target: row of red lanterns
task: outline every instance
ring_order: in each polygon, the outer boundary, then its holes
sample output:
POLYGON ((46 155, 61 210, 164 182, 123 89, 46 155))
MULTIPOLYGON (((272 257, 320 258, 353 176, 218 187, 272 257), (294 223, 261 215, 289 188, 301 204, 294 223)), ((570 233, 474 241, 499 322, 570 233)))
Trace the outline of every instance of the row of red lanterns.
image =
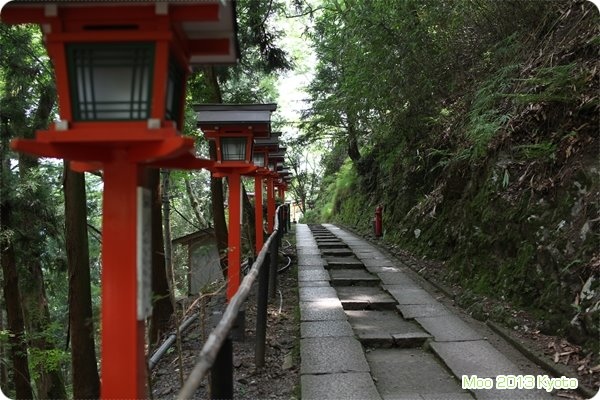
MULTIPOLYGON (((48 130, 36 132, 36 139, 12 141, 13 149, 33 155, 69 160, 72 168, 79 171, 103 170, 104 184, 103 202, 101 398, 147 398, 144 329, 144 321, 151 309, 149 254, 143 251, 148 245, 148 224, 142 217, 150 195, 142 186, 141 172, 146 168, 210 169, 213 174, 228 177, 230 188, 230 260, 239 260, 239 208, 231 206, 239 197, 240 175, 254 174, 262 195, 262 178, 266 179, 268 199, 272 198, 276 182, 282 195, 290 174, 282 166, 284 154, 278 143, 272 144, 270 116, 276 105, 207 105, 196 108, 200 127, 208 138, 215 141, 218 150, 214 161, 197 158, 194 153, 194 139, 181 136, 179 129, 183 124, 185 104, 186 79, 194 66, 236 63, 239 57, 234 0, 180 0, 117 2, 100 1, 86 2, 64 0, 55 2, 9 1, 0 11, 0 22, 8 24, 36 23, 41 26, 45 45, 54 67, 60 117, 48 130)), ((232 296, 239 283, 239 270, 230 266, 228 297, 232 296)), ((274 211, 274 204, 268 204, 269 214, 274 211)))

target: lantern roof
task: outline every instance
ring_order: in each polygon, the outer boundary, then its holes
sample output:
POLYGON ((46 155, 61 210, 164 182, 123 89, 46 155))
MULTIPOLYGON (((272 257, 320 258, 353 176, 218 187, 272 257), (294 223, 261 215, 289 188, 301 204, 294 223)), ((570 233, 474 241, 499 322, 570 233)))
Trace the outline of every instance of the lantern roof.
POLYGON ((180 40, 189 65, 194 66, 209 64, 232 64, 237 62, 239 55, 235 4, 235 0, 181 0, 147 1, 93 1, 61 0, 57 1, 15 0, 6 4, 0 11, 0 21, 7 24, 36 23, 42 25, 45 34, 79 33, 81 40, 86 41, 106 37, 107 31, 118 31, 131 36, 168 31, 174 33, 180 40))
POLYGON ((272 132, 270 138, 255 138, 254 143, 255 150, 263 151, 266 150, 270 152, 277 151, 279 147, 279 139, 281 135, 281 132, 272 132))
POLYGON ((269 153, 268 158, 269 156, 269 162, 273 161, 277 162, 280 161, 282 162, 284 160, 285 156, 285 151, 279 151, 277 152, 269 153))
POLYGON ((251 130, 254 138, 260 137, 267 138, 271 135, 271 113, 276 110, 277 105, 272 103, 267 104, 201 104, 193 106, 195 112, 197 117, 197 124, 205 133, 209 131, 229 130, 236 129, 240 127, 245 130, 251 130))

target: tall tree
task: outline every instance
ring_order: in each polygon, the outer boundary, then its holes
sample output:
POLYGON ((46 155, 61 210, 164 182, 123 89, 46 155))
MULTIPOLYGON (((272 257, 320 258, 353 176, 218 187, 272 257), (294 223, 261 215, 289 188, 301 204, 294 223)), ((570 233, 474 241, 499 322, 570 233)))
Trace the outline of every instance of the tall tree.
POLYGON ((91 294, 89 253, 87 223, 87 212, 85 179, 84 174, 72 171, 69 167, 69 163, 65 161, 64 176, 65 220, 65 234, 67 261, 69 274, 69 317, 73 386, 73 397, 77 399, 94 399, 99 397, 99 379, 95 347, 91 294))
POLYGON ((290 192, 295 201, 303 214, 306 213, 306 205, 315 201, 316 197, 317 191, 321 183, 322 169, 318 161, 311 153, 314 149, 297 143, 292 143, 288 146, 287 163, 293 171, 290 187, 290 192))
POLYGON ((165 246, 163 234, 162 203, 161 193, 160 172, 157 168, 146 172, 147 182, 147 187, 151 190, 152 240, 152 282, 153 304, 152 316, 150 321, 149 338, 150 343, 156 343, 160 336, 168 330, 170 326, 170 319, 174 310, 171 302, 166 261, 165 260, 165 246))
POLYGON ((6 306, 9 337, 9 346, 11 355, 13 380, 16 398, 25 399, 33 398, 32 390, 30 384, 30 378, 26 336, 24 320, 17 268, 14 243, 14 233, 12 229, 12 207, 10 203, 10 197, 7 192, 9 185, 10 158, 8 156, 8 143, 9 139, 8 124, 8 117, 3 115, 2 120, 1 167, 1 183, 0 188, 2 192, 0 198, 0 248, 2 255, 0 259, 2 270, 4 302, 6 306))
MULTIPOLYGON (((286 52, 277 45, 277 40, 281 36, 281 32, 275 29, 272 18, 279 13, 283 12, 285 7, 282 1, 243 0, 237 3, 240 48, 244 49, 239 66, 228 68, 205 67, 197 76, 193 77, 190 86, 191 99, 195 102, 202 103, 206 102, 213 103, 244 103, 272 101, 275 96, 270 87, 261 85, 261 81, 268 80, 268 75, 276 72, 280 72, 290 69, 292 65, 286 52)), ((222 178, 211 178, 211 190, 213 219, 217 242, 220 251, 224 251, 227 247, 227 226, 225 220, 223 186, 222 178)), ((215 149, 211 142, 210 147, 211 156, 213 158, 215 149)), ((246 197, 245 204, 250 204, 246 197)))
MULTIPOLYGON (((38 160, 23 154, 18 155, 18 200, 13 203, 15 207, 11 220, 18 228, 14 243, 19 275, 23 273, 23 278, 19 279, 23 309, 30 345, 31 359, 37 390, 37 396, 41 398, 66 398, 66 392, 59 363, 49 362, 57 352, 55 340, 49 333, 50 316, 45 286, 42 261, 45 248, 46 235, 58 236, 59 231, 49 194, 48 184, 40 177, 38 160)), ((3 54, 1 59, 3 70, 2 82, 4 91, 1 101, 9 126, 9 133, 30 139, 36 131, 47 127, 55 104, 56 93, 41 41, 40 29, 33 27, 8 27, 2 26, 3 54)))

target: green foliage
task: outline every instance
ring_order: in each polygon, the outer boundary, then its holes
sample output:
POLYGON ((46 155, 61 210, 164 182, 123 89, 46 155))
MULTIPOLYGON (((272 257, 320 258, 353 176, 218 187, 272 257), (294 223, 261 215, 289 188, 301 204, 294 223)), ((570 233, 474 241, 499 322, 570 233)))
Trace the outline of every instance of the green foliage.
MULTIPOLYGON (((594 251, 589 230, 599 208, 588 194, 598 188, 597 172, 598 84, 597 72, 598 14, 588 3, 501 1, 422 2, 414 0, 325 1, 309 34, 318 57, 315 80, 308 86, 312 102, 305 116, 304 139, 327 138, 331 151, 323 157, 325 170, 316 211, 307 216, 316 222, 339 221, 369 233, 374 204, 384 204, 385 239, 417 253, 447 260, 447 278, 461 283, 471 294, 489 295, 538 312, 564 328, 575 314, 564 307, 575 297, 574 291, 594 270, 594 251), (350 143, 354 138, 361 147, 360 161, 351 164, 346 158, 350 143)), ((511 320, 505 310, 496 310, 500 319, 511 320)), ((590 315, 580 316, 582 327, 590 315)))
POLYGON ((42 369, 47 372, 54 371, 58 371, 62 370, 63 366, 70 361, 70 354, 59 349, 55 349, 43 350, 35 348, 31 348, 29 351, 30 369, 33 379, 35 380, 39 379, 38 371, 42 369))
POLYGON ((552 66, 553 67, 543 67, 536 70, 532 76, 521 80, 520 89, 517 93, 506 94, 506 97, 511 98, 519 104, 525 105, 533 103, 550 102, 568 103, 576 100, 581 89, 584 83, 584 74, 579 71, 576 63, 569 64, 552 66))
POLYGON ((548 141, 543 142, 534 144, 520 145, 513 147, 517 152, 517 154, 520 158, 528 160, 537 160, 535 159, 544 160, 554 160, 557 147, 555 143, 548 141))

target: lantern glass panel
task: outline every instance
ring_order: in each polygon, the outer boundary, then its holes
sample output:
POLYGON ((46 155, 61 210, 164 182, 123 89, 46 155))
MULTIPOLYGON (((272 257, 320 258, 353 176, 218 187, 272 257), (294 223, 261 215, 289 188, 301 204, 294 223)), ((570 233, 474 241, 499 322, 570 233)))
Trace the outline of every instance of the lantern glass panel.
POLYGON ((264 153, 254 153, 253 156, 253 164, 258 167, 264 167, 264 162, 265 160, 264 153))
POLYGON ((222 161, 246 161, 246 137, 222 137, 221 140, 222 161))
POLYGON ((73 116, 75 120, 83 121, 90 120, 143 120, 148 118, 150 113, 154 57, 154 45, 150 43, 89 43, 81 44, 71 44, 67 46, 73 116))

